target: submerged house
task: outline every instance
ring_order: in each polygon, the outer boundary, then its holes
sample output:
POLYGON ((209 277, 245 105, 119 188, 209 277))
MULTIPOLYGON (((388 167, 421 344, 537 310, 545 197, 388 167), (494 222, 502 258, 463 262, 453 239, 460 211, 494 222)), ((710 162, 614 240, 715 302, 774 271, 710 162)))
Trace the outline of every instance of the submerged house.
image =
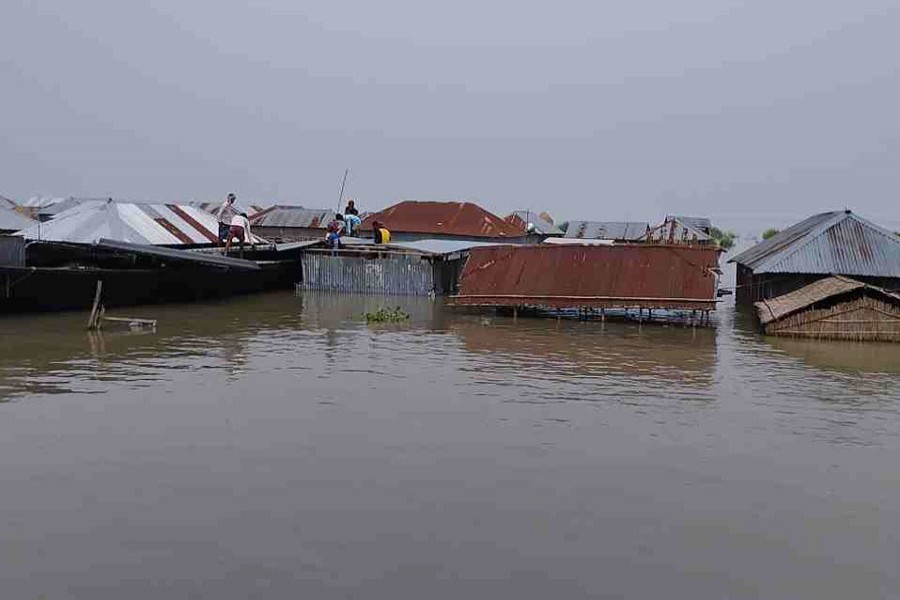
POLYGON ((363 233, 371 232, 373 223, 378 220, 389 230, 393 241, 411 241, 429 239, 435 239, 465 241, 488 241, 508 243, 525 243, 527 234, 525 226, 508 222, 472 202, 442 202, 404 201, 370 215, 363 221, 361 229, 363 233))
POLYGON ((251 229, 267 239, 277 242, 290 242, 310 240, 320 240, 324 238, 326 227, 335 219, 335 211, 328 209, 312 209, 299 206, 283 205, 276 205, 256 212, 249 215, 251 229))
POLYGON ((569 223, 564 236, 565 240, 578 240, 587 243, 610 243, 617 242, 622 243, 642 241, 650 228, 648 222, 609 222, 587 221, 574 221, 569 223))
POLYGON ((614 309, 700 311, 707 314, 716 307, 719 249, 714 246, 677 246, 642 244, 600 245, 542 245, 500 246, 473 249, 460 277, 458 293, 450 299, 452 305, 550 310, 561 309, 599 310, 614 309))
POLYGON ((821 279, 795 291, 774 298, 762 300, 755 303, 760 321, 766 334, 782 336, 870 341, 889 341, 900 342, 900 295, 888 291, 883 288, 871 285, 844 276, 835 276, 821 279))
POLYGON ((841 275, 891 291, 900 290, 900 237, 864 219, 849 210, 820 213, 810 217, 782 231, 731 259, 737 266, 736 296, 739 301, 747 303, 781 296, 821 279, 834 275, 841 275))
POLYGON ((640 239, 649 243, 680 244, 693 244, 706 245, 715 243, 710 233, 712 227, 709 219, 692 217, 667 216, 663 223, 647 229, 646 234, 640 239))
MULTIPOLYGON (((29 240, 61 242, 76 244, 90 244, 102 239, 131 243, 175 247, 186 247, 212 245, 218 243, 218 224, 215 216, 196 207, 171 204, 145 204, 118 202, 109 199, 84 201, 46 222, 36 223, 16 234, 29 240)), ((254 234, 253 243, 265 243, 254 234)))
POLYGON ((677 215, 666 215, 666 221, 678 221, 710 236, 713 228, 711 220, 707 217, 696 217, 677 215))

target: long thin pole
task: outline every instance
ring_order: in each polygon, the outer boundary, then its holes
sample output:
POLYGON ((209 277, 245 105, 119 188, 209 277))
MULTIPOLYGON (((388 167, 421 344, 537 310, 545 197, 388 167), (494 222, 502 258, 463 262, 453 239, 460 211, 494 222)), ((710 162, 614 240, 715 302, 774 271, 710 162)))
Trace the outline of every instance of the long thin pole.
POLYGON ((340 190, 340 194, 336 212, 340 214, 341 206, 343 199, 344 190, 349 171, 349 167, 345 171, 342 182, 340 190))

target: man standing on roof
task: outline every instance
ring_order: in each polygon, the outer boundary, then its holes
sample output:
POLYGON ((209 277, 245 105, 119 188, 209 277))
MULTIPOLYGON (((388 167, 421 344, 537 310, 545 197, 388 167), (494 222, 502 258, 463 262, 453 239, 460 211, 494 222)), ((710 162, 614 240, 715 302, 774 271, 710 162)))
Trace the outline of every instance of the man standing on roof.
POLYGON ((232 219, 227 236, 227 240, 225 248, 225 253, 227 254, 231 246, 233 238, 238 238, 241 250, 242 252, 245 239, 252 247, 252 242, 249 221, 245 212, 235 215, 232 219))
POLYGON ((359 216, 359 212, 355 205, 355 201, 351 199, 348 200, 346 208, 344 212, 344 216, 350 215, 359 216))
POLYGON ((340 248, 340 239, 346 225, 345 224, 344 217, 340 214, 336 214, 334 219, 328 226, 326 230, 326 245, 332 249, 332 255, 337 255, 337 252, 340 248))
POLYGON ((235 193, 229 193, 217 213, 218 227, 218 235, 220 243, 225 243, 234 217, 237 214, 233 206, 236 199, 235 193))

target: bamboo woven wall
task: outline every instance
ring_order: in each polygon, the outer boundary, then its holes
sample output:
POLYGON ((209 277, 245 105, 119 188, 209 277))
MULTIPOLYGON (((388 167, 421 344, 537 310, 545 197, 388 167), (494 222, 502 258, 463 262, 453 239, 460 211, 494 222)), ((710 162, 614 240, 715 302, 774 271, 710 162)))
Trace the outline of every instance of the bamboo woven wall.
POLYGON ((836 304, 829 308, 806 310, 769 323, 766 327, 766 333, 781 336, 821 338, 867 341, 889 341, 900 342, 900 306, 867 296, 864 296, 836 304))

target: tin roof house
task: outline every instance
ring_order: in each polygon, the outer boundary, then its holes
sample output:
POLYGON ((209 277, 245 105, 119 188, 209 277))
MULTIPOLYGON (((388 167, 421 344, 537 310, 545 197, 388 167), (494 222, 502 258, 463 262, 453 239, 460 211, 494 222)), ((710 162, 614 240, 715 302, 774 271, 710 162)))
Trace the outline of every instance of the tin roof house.
POLYGON ((589 221, 571 221, 566 229, 564 239, 569 240, 581 240, 587 243, 637 242, 642 241, 649 228, 648 222, 611 222, 589 221))
POLYGON ((760 321, 766 334, 794 337, 840 339, 858 341, 887 341, 900 342, 900 295, 888 291, 883 288, 863 283, 844 276, 834 276, 818 280, 800 289, 775 298, 762 300, 755 303, 760 321))
POLYGON ((709 245, 715 243, 710 234, 712 227, 709 219, 671 216, 667 216, 663 222, 653 227, 648 228, 641 240, 650 243, 709 245))
POLYGON ((469 241, 488 241, 508 243, 525 243, 527 234, 524 226, 506 221, 498 216, 471 202, 442 202, 404 201, 365 217, 361 229, 364 233, 372 231, 372 225, 377 219, 389 230, 393 241, 413 241, 427 239, 439 239, 469 241))
POLYGON ((267 239, 277 242, 292 242, 310 240, 319 240, 324 238, 326 227, 335 219, 335 211, 328 209, 311 209, 300 206, 282 205, 277 205, 262 209, 249 216, 252 229, 267 239))
MULTIPOLYGON (((138 244, 156 245, 173 247, 210 245, 218 242, 218 224, 215 216, 196 207, 171 204, 145 204, 121 202, 107 199, 84 201, 59 214, 49 221, 34 224, 16 234, 31 240, 35 240, 87 244, 95 243, 101 239, 138 244)), ((263 242, 250 228, 256 243, 263 242)))
POLYGON ((777 297, 799 289, 818 280, 834 275, 848 276, 858 281, 892 291, 900 289, 900 239, 894 234, 848 210, 817 213, 728 260, 737 265, 737 300, 744 302, 752 302, 777 297))

